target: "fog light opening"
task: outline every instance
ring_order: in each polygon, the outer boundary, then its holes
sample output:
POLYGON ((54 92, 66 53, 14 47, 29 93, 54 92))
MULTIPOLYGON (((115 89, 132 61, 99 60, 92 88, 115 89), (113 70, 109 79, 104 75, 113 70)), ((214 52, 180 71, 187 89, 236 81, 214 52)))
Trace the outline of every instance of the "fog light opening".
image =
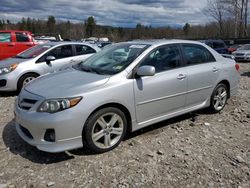
POLYGON ((48 142, 55 142, 55 138, 56 140, 55 135, 55 130, 53 129, 47 129, 45 133, 44 140, 48 142))

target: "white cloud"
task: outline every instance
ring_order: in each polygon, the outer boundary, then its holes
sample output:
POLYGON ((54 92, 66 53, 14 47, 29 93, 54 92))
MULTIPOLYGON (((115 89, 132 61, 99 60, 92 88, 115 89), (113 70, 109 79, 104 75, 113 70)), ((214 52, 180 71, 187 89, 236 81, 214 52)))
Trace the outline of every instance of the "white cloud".
POLYGON ((89 16, 94 16, 98 24, 126 27, 132 27, 139 23, 157 26, 178 25, 182 25, 187 22, 193 24, 198 24, 206 22, 207 20, 206 16, 201 12, 206 5, 206 0, 161 0, 157 1, 151 0, 79 0, 70 1, 66 0, 46 0, 33 2, 33 0, 1 0, 0 13, 0 18, 14 21, 18 21, 23 17, 28 17, 46 19, 48 15, 54 15, 58 19, 76 21, 82 21, 89 16))

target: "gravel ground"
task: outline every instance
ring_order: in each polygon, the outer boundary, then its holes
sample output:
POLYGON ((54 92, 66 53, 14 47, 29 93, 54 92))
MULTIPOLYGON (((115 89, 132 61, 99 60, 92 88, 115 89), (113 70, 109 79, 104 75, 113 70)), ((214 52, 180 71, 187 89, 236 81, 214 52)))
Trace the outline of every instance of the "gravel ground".
POLYGON ((219 114, 209 114, 203 111, 192 113, 153 125, 147 128, 132 134, 116 149, 110 152, 98 155, 94 155, 83 149, 63 153, 51 154, 39 151, 35 148, 28 145, 18 136, 15 130, 13 120, 13 104, 15 97, 10 94, 0 94, 0 188, 5 187, 102 187, 134 187, 235 187, 240 188, 250 187, 250 67, 250 63, 241 63, 241 76, 240 89, 237 96, 231 98, 223 111, 219 114))

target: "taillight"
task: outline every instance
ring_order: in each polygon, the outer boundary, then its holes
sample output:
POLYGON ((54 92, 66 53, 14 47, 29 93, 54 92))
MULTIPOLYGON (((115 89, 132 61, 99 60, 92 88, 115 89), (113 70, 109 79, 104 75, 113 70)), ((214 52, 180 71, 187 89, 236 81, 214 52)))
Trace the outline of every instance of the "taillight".
POLYGON ((236 63, 235 66, 236 70, 239 71, 240 67, 240 65, 236 63))

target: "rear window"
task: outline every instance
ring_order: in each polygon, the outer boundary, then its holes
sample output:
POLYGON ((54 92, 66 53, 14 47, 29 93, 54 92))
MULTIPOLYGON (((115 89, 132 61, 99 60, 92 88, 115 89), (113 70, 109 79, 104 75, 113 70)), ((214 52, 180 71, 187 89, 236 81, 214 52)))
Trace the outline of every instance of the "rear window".
POLYGON ((3 33, 4 32, 0 33, 0 42, 11 42, 11 33, 7 32, 3 33))
POLYGON ((82 55, 96 53, 96 51, 92 48, 88 46, 84 45, 75 45, 76 51, 76 55, 82 55))
POLYGON ((27 34, 21 32, 17 32, 15 33, 16 35, 16 41, 19 42, 29 42, 29 38, 27 34))

